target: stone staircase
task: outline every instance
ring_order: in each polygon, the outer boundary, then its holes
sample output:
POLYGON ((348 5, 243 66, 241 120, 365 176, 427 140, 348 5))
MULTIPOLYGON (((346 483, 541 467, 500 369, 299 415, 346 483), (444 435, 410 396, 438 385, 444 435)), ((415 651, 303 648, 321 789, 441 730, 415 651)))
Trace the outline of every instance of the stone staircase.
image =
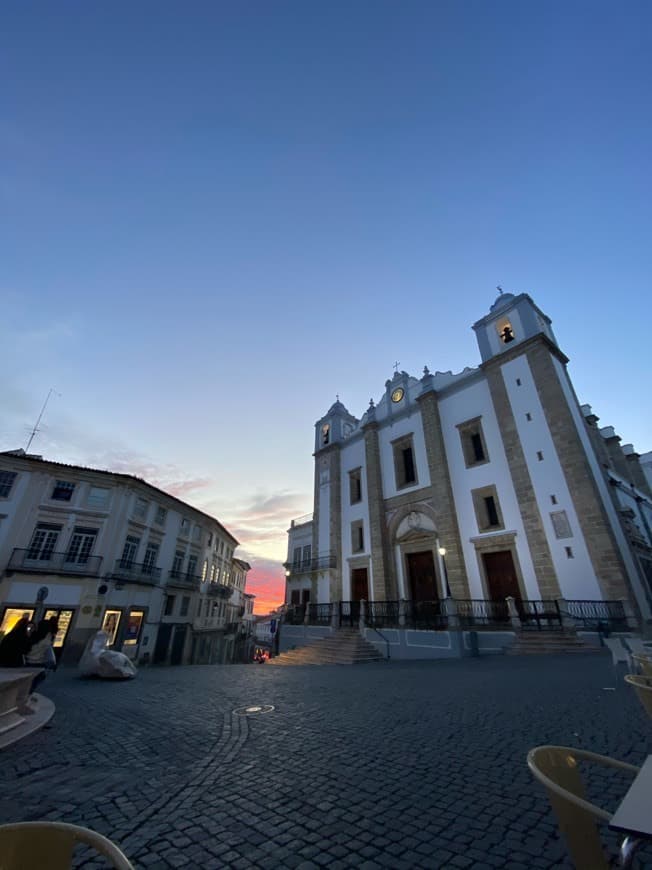
POLYGON ((325 665, 331 664, 350 665, 381 661, 385 659, 372 644, 362 638, 358 630, 341 628, 329 636, 302 647, 281 654, 269 660, 266 666, 307 665, 325 665))
POLYGON ((551 631, 538 631, 532 630, 519 633, 514 644, 507 651, 508 655, 558 654, 573 653, 593 653, 602 651, 601 647, 590 645, 581 640, 573 630, 551 631))

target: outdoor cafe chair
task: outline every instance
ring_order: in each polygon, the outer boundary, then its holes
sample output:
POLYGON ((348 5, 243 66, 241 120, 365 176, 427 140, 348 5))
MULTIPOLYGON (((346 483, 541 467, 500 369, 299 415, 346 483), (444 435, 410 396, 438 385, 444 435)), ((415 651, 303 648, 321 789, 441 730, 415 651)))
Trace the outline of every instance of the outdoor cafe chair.
POLYGON ((610 651, 612 655, 612 659, 614 666, 615 666, 622 662, 628 665, 631 665, 630 653, 619 638, 603 638, 604 643, 610 651))
POLYGON ((636 667, 637 671, 644 676, 652 677, 652 658, 642 655, 632 654, 631 658, 633 663, 636 667))
POLYGON ((576 870, 606 870, 611 865, 602 845, 596 822, 609 823, 613 814, 587 800, 584 784, 579 769, 578 762, 585 761, 616 769, 635 776, 639 772, 639 768, 612 758, 587 751, 562 746, 544 745, 533 748, 527 755, 527 764, 535 778, 544 785, 561 833, 564 837, 572 860, 576 870))
POLYGON ((646 711, 649 717, 652 718, 652 676, 636 675, 629 674, 625 676, 625 681, 634 688, 639 699, 646 711))
POLYGON ((108 859, 116 870, 134 870, 133 866, 119 848, 107 838, 87 828, 67 823, 41 821, 0 824, 0 865, 3 870, 34 870, 34 868, 47 868, 47 870, 67 870, 73 866, 73 853, 79 844, 90 846, 108 859))

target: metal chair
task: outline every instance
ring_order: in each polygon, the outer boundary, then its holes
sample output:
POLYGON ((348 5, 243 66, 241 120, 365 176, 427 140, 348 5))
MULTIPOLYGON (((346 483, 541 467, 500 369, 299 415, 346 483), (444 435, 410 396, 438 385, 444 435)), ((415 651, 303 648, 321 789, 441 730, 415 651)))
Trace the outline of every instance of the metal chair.
POLYGON ((633 653, 631 657, 634 664, 638 672, 644 676, 652 677, 652 659, 645 655, 638 655, 633 653))
POLYGON ((612 655, 612 661, 615 666, 622 662, 630 666, 630 653, 619 638, 603 638, 604 643, 610 651, 612 655))
MULTIPOLYGON (((584 785, 578 766, 578 761, 586 761, 621 770, 634 776, 640 771, 637 767, 599 754, 562 746, 543 745, 530 750, 527 756, 527 764, 535 778, 544 785, 560 830, 566 841, 571 858, 577 870, 608 870, 610 865, 602 845, 596 822, 609 822, 612 817, 611 813, 587 801, 584 785)), ((628 855, 630 862, 633 855, 628 855)))
POLYGON ((636 675, 629 674, 625 676, 625 681, 634 688, 640 701, 650 718, 652 718, 652 676, 636 675))
POLYGON ((107 838, 87 828, 67 823, 42 821, 0 825, 0 864, 3 870, 31 870, 42 867, 51 870, 67 870, 73 866, 73 853, 78 844, 84 844, 92 847, 108 859, 116 870, 134 870, 133 866, 119 848, 107 838))

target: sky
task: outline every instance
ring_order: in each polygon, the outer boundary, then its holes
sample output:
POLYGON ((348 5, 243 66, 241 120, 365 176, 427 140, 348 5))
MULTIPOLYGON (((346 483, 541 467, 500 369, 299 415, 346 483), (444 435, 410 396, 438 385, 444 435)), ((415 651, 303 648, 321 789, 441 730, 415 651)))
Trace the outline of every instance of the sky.
POLYGON ((652 5, 648 2, 482 0, 239 2, 36 2, 7 0, 0 11, 0 359, 0 450, 24 446, 50 387, 55 389, 31 449, 47 458, 134 473, 215 515, 241 542, 238 554, 252 563, 248 586, 260 614, 281 602, 289 521, 312 510, 314 424, 338 396, 357 418, 380 396, 397 360, 410 374, 478 365, 479 355, 471 324, 487 313, 497 291, 528 292, 551 319, 579 398, 641 452, 652 450, 652 416, 649 403, 650 277, 652 273, 652 111, 652 5))

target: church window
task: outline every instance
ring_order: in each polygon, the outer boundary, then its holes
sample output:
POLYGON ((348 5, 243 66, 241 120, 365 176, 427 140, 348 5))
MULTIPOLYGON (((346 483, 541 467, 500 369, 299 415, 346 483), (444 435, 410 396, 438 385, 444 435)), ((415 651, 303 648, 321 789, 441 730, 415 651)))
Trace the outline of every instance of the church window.
POLYGON ((479 531, 482 532, 492 531, 504 528, 504 524, 497 494, 496 487, 493 485, 474 490, 471 493, 479 531))
POLYGON ((360 467, 349 472, 350 502, 351 505, 359 502, 362 500, 362 492, 361 469, 360 467))
POLYGON ((458 424, 465 464, 467 468, 488 462, 489 458, 480 417, 458 424))
POLYGON ((516 379, 516 384, 517 386, 521 386, 521 379, 519 378, 516 379))
POLYGON ((566 546, 565 549, 566 554, 567 558, 571 559, 574 558, 572 547, 566 546))
POLYGON ((532 419, 532 416, 530 412, 527 412, 526 415, 526 419, 529 423, 532 419))
POLYGON ((362 520, 351 523, 351 530, 352 552, 360 552, 364 551, 364 533, 362 520))
POLYGON ((399 489, 416 484, 417 480, 413 443, 413 436, 410 435, 393 442, 393 449, 396 486, 399 489))
POLYGON ((330 426, 327 422, 326 424, 322 425, 321 430, 322 442, 322 446, 328 445, 330 441, 330 426))
POLYGON ((537 457, 538 461, 543 461, 543 452, 541 451, 537 451, 537 457))
POLYGON ((569 538, 573 537, 572 531, 570 525, 566 511, 562 510, 560 511, 550 512, 550 518, 552 523, 556 538, 559 539, 569 538))
POLYGON ((554 494, 550 496, 552 505, 556 505, 558 503, 557 500, 556 496, 554 494))

